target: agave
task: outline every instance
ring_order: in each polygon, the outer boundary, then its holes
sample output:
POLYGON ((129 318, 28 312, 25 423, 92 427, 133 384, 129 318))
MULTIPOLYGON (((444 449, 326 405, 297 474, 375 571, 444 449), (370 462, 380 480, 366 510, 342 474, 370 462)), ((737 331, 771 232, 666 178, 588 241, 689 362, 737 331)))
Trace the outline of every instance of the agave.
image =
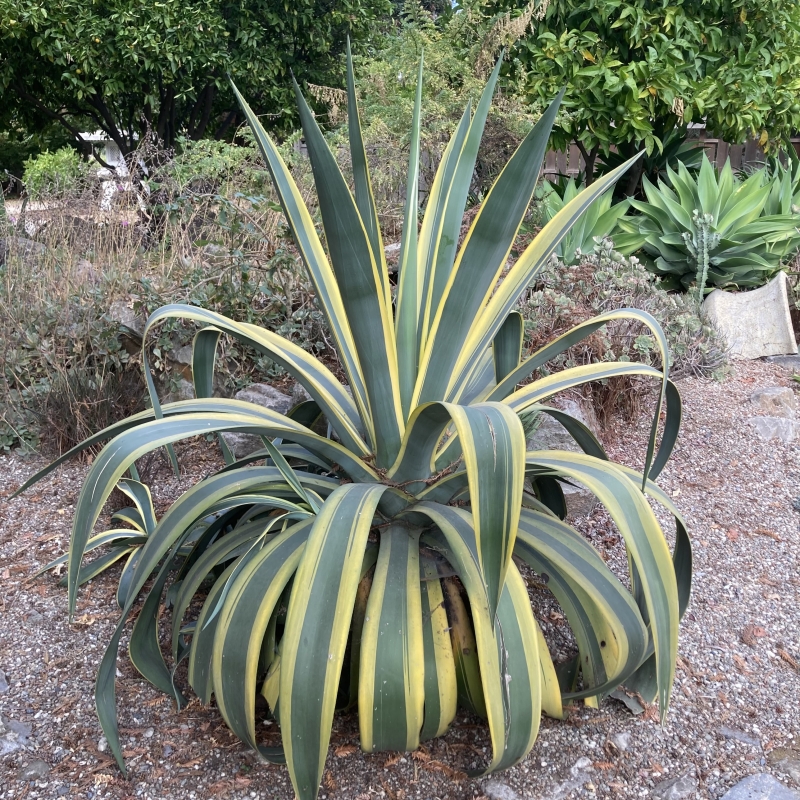
MULTIPOLYGON (((555 255, 567 265, 572 265, 578 262, 582 255, 587 255, 593 252, 596 245, 613 234, 619 221, 624 215, 628 207, 628 201, 624 200, 612 205, 612 193, 608 191, 593 202, 567 233, 554 251, 555 255)), ((546 220, 551 221, 565 205, 577 197, 581 190, 574 178, 569 178, 563 187, 558 187, 547 181, 543 181, 536 193, 540 194, 546 220)), ((625 256, 631 253, 616 249, 625 256)))
POLYGON ((436 174, 420 228, 417 207, 422 69, 420 64, 412 126, 406 210, 396 296, 390 283, 361 135, 352 65, 348 57, 348 116, 355 192, 350 189, 297 86, 297 101, 312 165, 328 254, 278 150, 242 97, 236 93, 266 160, 288 223, 327 319, 349 388, 310 353, 269 331, 194 307, 169 305, 151 315, 144 336, 165 319, 189 319, 201 325, 193 344, 195 399, 161 405, 148 374, 153 407, 97 434, 76 449, 111 438, 92 464, 76 507, 67 570, 70 614, 75 608, 82 558, 107 495, 145 453, 189 437, 237 430, 262 436, 265 450, 229 464, 180 496, 147 534, 124 598, 123 612, 98 670, 97 711, 111 750, 124 771, 116 718, 114 676, 122 631, 140 592, 150 586, 130 636, 130 659, 145 678, 183 702, 173 678, 176 665, 187 659, 189 684, 204 703, 215 697, 221 715, 236 734, 269 761, 286 762, 298 799, 317 797, 336 708, 357 707, 363 750, 409 750, 447 730, 461 704, 487 719, 493 753, 478 774, 510 767, 525 757, 536 739, 542 711, 559 718, 567 701, 594 703, 624 682, 667 711, 674 675, 680 618, 689 600, 692 549, 679 513, 654 481, 672 451, 680 422, 680 397, 668 378, 665 336, 652 316, 633 309, 609 312, 582 324, 523 359, 523 321, 513 306, 581 214, 612 185, 628 164, 604 177, 566 204, 508 270, 507 259, 533 193, 560 98, 552 104, 509 161, 475 217, 460 251, 457 244, 475 159, 500 66, 496 67, 474 111, 467 105, 436 174), (544 401, 562 390, 619 375, 650 376, 660 387, 643 473, 612 462, 586 426, 544 401), (268 355, 295 377, 313 398, 283 415, 248 403, 211 396, 216 346, 224 333, 268 355), (537 368, 609 321, 625 317, 641 321, 661 347, 663 370, 635 363, 591 364, 528 381, 537 368), (566 523, 562 482, 581 482, 607 507, 628 547, 632 592, 612 573, 597 550, 566 523), (532 608, 519 562, 529 565, 551 589, 575 632, 579 655, 557 674, 532 608), (527 451, 522 417, 548 413, 569 431, 583 452, 527 451), (257 738, 255 700, 260 691, 280 726, 281 746, 267 746, 257 738), (172 607, 171 667, 158 643, 159 606, 171 578, 167 599, 172 607), (647 497, 675 515, 677 535, 672 553, 647 497), (184 619, 194 599, 203 600, 199 615, 184 619), (655 437, 662 408, 666 418, 659 448, 655 437), (334 435, 319 434, 321 417, 334 435))
POLYGON ((741 182, 734 175, 729 160, 717 176, 709 160, 704 156, 698 175, 694 175, 680 162, 676 171, 667 166, 668 183, 660 180, 657 187, 644 177, 643 185, 647 201, 630 200, 631 207, 641 212, 638 216, 621 219, 618 224, 621 233, 615 236, 614 243, 629 253, 643 247, 643 261, 652 271, 661 276, 666 289, 686 289, 699 281, 698 274, 705 274, 708 287, 729 288, 747 288, 765 284, 780 268, 781 259, 800 243, 799 216, 766 205, 776 191, 762 168, 741 182))

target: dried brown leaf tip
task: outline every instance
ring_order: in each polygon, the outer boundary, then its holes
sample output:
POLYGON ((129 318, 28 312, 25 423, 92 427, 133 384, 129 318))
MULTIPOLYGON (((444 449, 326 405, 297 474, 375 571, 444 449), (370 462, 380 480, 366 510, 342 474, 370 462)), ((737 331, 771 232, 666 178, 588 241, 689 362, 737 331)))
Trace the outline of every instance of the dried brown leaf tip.
POLYGON ((342 745, 336 748, 334 752, 336 756, 340 758, 349 756, 357 752, 358 748, 356 745, 350 744, 345 744, 347 745, 342 745))
POLYGON ((390 755, 389 756, 384 763, 384 769, 395 765, 400 762, 402 757, 402 753, 397 752, 390 755))
POLYGON ((796 670, 800 670, 800 662, 796 659, 788 652, 782 648, 778 648, 777 652, 781 659, 792 667, 796 670))
POLYGON ((326 771, 323 778, 323 784, 326 789, 330 791, 335 791, 339 788, 338 784, 332 775, 330 771, 326 771))

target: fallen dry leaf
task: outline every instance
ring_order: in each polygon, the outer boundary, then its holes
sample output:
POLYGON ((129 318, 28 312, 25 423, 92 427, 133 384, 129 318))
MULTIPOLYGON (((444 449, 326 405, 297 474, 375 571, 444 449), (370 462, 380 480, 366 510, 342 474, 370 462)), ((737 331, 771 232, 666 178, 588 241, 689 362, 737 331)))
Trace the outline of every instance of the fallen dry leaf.
POLYGON ((335 791, 339 788, 338 785, 330 771, 327 771, 324 776, 323 780, 323 784, 327 790, 331 791, 335 791))
POLYGON ((393 754, 388 757, 384 763, 384 769, 395 765, 399 762, 402 757, 402 753, 397 752, 393 754))
POLYGON ((757 528, 754 532, 756 534, 769 537, 779 542, 783 541, 782 537, 781 537, 775 532, 765 528, 757 528))
POLYGON ((357 752, 358 748, 357 746, 350 744, 345 744, 347 745, 342 745, 336 748, 334 752, 336 756, 342 758, 353 754, 357 752))
POLYGON ((614 768, 615 765, 611 762, 607 761, 598 761, 593 763, 594 768, 602 770, 608 770, 614 768))
POLYGON ((751 674, 750 670, 747 667, 747 662, 740 656, 733 654, 732 658, 737 669, 744 674, 751 674))
POLYGON ((781 659, 787 663, 796 670, 800 670, 800 664, 792 655, 782 648, 778 648, 777 652, 781 659))

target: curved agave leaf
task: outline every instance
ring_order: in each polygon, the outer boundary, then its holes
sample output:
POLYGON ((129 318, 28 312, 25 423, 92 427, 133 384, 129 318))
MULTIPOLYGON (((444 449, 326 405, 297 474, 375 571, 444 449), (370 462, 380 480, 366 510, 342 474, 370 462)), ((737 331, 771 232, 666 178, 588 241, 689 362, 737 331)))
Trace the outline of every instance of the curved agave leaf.
POLYGON ((423 625, 420 586, 419 531, 400 524, 391 524, 381 530, 378 558, 367 604, 361 639, 358 697, 361 746, 365 752, 380 750, 412 750, 418 748, 423 720, 423 705, 425 699, 423 625))
POLYGON ((624 472, 608 462, 594 459, 589 456, 555 451, 528 452, 526 458, 528 465, 578 481, 593 493, 607 509, 624 539, 631 561, 635 564, 641 579, 641 585, 652 628, 657 665, 659 705, 662 719, 666 716, 674 675, 677 646, 679 615, 676 577, 668 547, 662 531, 649 505, 624 472))
POLYGON ((458 697, 454 655, 448 628, 448 618, 444 605, 444 596, 437 566, 432 559, 422 558, 421 600, 424 666, 424 717, 420 737, 421 741, 443 735, 456 715, 458 697))
MULTIPOLYGON (((185 319, 212 326, 230 335, 252 348, 267 355, 296 378, 315 400, 348 449, 363 455, 369 454, 369 449, 361 437, 362 424, 353 401, 329 369, 301 347, 270 331, 247 323, 238 323, 218 313, 187 305, 173 304, 160 308, 149 317, 143 336, 145 340, 152 326, 167 319, 185 319)), ((208 382, 213 377, 213 352, 209 355, 211 338, 204 338, 200 340, 201 348, 193 357, 193 365, 202 366, 200 374, 204 396, 211 397, 208 382)))
MULTIPOLYGON (((275 145, 235 85, 231 82, 234 93, 252 130, 270 173, 288 224, 315 289, 316 296, 325 314, 356 401, 363 417, 368 417, 368 404, 360 364, 336 277, 328 261, 311 217, 295 182, 275 145)), ((374 433, 368 429, 368 436, 374 433)))
POLYGON ((408 490, 418 489, 434 467, 435 448, 451 419, 458 435, 469 484, 479 562, 490 608, 493 614, 497 606, 510 560, 518 518, 524 478, 524 431, 517 415, 503 404, 489 403, 466 406, 442 403, 433 403, 418 407, 409 419, 406 436, 396 463, 388 473, 391 478, 401 484, 408 483, 408 490))
POLYGON ((255 705, 257 674, 262 645, 268 625, 284 589, 299 564, 313 521, 308 520, 293 526, 270 540, 259 550, 255 550, 236 578, 226 598, 215 630, 212 663, 212 681, 220 712, 231 730, 254 749, 260 751, 255 732, 255 705))
POLYGON ((485 706, 492 744, 493 758, 487 767, 475 774, 484 774, 512 766, 528 754, 537 735, 541 713, 541 671, 537 630, 526 589, 515 565, 510 565, 500 602, 495 613, 490 612, 479 566, 476 538, 471 515, 464 510, 427 502, 415 504, 412 511, 429 517, 441 532, 446 544, 428 536, 433 545, 442 552, 456 570, 468 594, 477 647, 485 706))
POLYGON ((547 515, 525 509, 521 515, 515 553, 539 573, 564 610, 578 645, 586 689, 580 692, 568 692, 564 698, 581 698, 604 694, 614 689, 637 670, 645 658, 648 639, 648 632, 631 595, 608 568, 596 550, 568 525, 547 515))
POLYGON ((347 483, 333 492, 314 521, 293 586, 282 643, 280 671, 280 719, 286 760, 294 788, 299 800, 315 797, 323 774, 338 686, 367 539, 378 503, 388 486, 347 483))

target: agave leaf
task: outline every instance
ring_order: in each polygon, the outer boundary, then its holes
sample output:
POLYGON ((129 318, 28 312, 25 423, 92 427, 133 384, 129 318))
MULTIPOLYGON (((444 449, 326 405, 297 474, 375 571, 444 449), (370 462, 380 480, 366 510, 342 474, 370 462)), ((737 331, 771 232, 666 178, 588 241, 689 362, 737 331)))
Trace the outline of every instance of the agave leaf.
MULTIPOLYGON (((552 125, 561 100, 560 94, 520 145, 495 182, 472 223, 452 270, 448 267, 439 297, 435 292, 430 296, 431 320, 421 357, 415 400, 419 403, 443 398, 454 366, 465 344, 472 341, 471 328, 506 267, 506 262, 518 230, 532 198, 552 125)), ((497 336, 495 331, 482 350, 497 336)), ((501 323, 508 317, 509 308, 501 323)), ((453 234, 457 240, 458 228, 453 234)))
MULTIPOLYGON (((196 398, 205 398, 212 397, 214 392, 213 379, 214 377, 217 347, 222 330, 213 326, 209 326, 197 332, 194 338, 192 348, 192 375, 195 394, 196 398)), ((236 460, 223 436, 218 434, 217 439, 226 464, 231 464, 236 460)))
MULTIPOLYGON (((445 203, 435 218, 440 224, 433 240, 421 235, 421 243, 427 243, 429 248, 425 264, 420 344, 420 373, 424 373, 422 366, 425 360, 423 355, 430 346, 429 339, 432 335, 456 258, 456 250, 470 185, 472 181, 480 142, 502 62, 502 53, 481 95, 481 97, 460 148, 454 149, 452 155, 457 158, 448 183, 442 186, 443 191, 437 198, 439 203, 445 203)), ((419 378, 414 397, 420 398, 419 378)), ((441 399, 439 395, 429 399, 441 399)), ((416 403, 425 402, 417 398, 416 403)), ((459 128, 454 136, 458 138, 459 128)), ((465 116, 470 112, 468 107, 465 116)), ((464 250, 463 246, 459 258, 464 250)))
POLYGON ((235 579, 222 608, 214 636, 212 663, 212 681, 220 712, 231 730, 256 750, 260 750, 255 734, 255 705, 257 673, 263 640, 269 623, 283 591, 299 564, 313 522, 309 520, 294 525, 272 539, 251 557, 235 579))
POLYGON ((378 558, 367 604, 361 639, 358 695, 361 746, 364 751, 385 750, 405 751, 418 748, 423 721, 423 705, 425 699, 423 625, 420 586, 419 532, 402 525, 395 524, 381 530, 378 558))
POLYGON ((379 466, 388 466, 394 459, 399 448, 404 426, 399 387, 399 375, 392 309, 383 259, 378 263, 372 252, 367 231, 342 173, 296 83, 295 91, 318 194, 320 211, 331 260, 363 374, 369 417, 374 427, 373 443, 379 466))
POLYGON ((409 415, 412 395, 417 376, 418 352, 417 347, 420 309, 421 277, 418 265, 418 210, 421 109, 423 81, 423 55, 420 60, 414 109, 412 121, 404 219, 398 265, 398 286, 395 322, 402 409, 405 417, 409 415))
POLYGON ((520 312, 513 312, 509 314, 492 343, 492 350, 496 383, 500 383, 504 377, 516 369, 520 361, 524 336, 524 320, 520 312))
POLYGON ((679 615, 677 584, 673 565, 663 532, 647 502, 623 471, 608 462, 595 459, 585 455, 547 451, 527 453, 527 463, 559 475, 579 481, 601 501, 615 522, 625 541, 628 552, 639 573, 653 632, 657 664, 659 705, 662 719, 666 716, 675 668, 679 615))
POLYGON ((444 596, 437 566, 431 558, 422 558, 421 602, 424 660, 424 718, 420 736, 421 741, 443 735, 456 715, 458 693, 453 649, 448 631, 449 625, 444 603, 444 596))
POLYGON ((367 415, 368 404, 357 353, 340 292, 334 273, 328 261, 311 217, 298 188, 274 143, 260 124, 258 119, 232 82, 234 93, 254 134, 270 173, 288 224, 315 289, 317 299, 323 309, 339 353, 357 404, 363 415, 367 415))
POLYGON ((352 611, 368 536, 377 506, 386 486, 362 484, 346 484, 334 491, 314 521, 294 583, 286 619, 280 670, 280 719, 286 759, 295 792, 300 800, 315 798, 322 777, 352 611))

